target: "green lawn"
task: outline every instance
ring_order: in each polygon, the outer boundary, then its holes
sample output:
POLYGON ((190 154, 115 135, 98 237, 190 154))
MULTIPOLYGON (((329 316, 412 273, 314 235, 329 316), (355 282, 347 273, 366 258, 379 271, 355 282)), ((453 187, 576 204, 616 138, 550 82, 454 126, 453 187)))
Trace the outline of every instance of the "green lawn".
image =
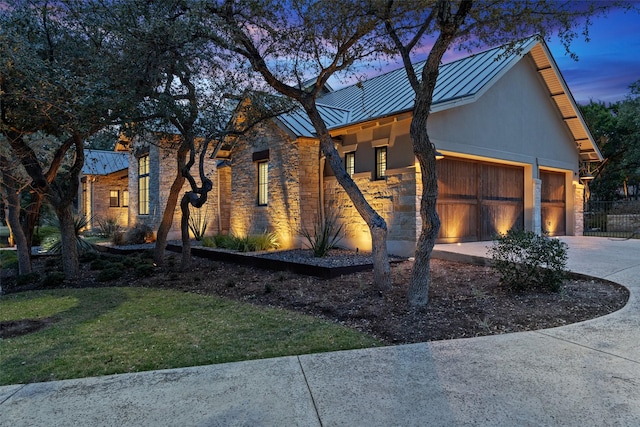
POLYGON ((279 356, 376 346, 381 343, 371 337, 339 325, 283 310, 261 308, 216 297, 165 290, 138 288, 92 288, 25 292, 0 297, 0 321, 34 318, 53 318, 55 323, 42 330, 19 337, 0 340, 0 385, 43 381, 246 360, 279 356))

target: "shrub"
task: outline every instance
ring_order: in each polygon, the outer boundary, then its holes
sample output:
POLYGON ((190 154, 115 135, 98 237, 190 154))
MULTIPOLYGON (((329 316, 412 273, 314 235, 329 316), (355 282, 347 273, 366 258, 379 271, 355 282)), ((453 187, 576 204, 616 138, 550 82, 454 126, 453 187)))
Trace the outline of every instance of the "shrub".
POLYGON ((341 241, 343 237, 343 225, 338 223, 338 214, 335 212, 330 212, 325 216, 324 220, 320 219, 314 224, 312 232, 306 228, 301 229, 301 233, 306 240, 315 257, 323 257, 341 241))
POLYGON ((7 251, 0 251, 0 268, 3 269, 18 268, 18 262, 17 255, 16 251, 5 250, 7 251))
POLYGON ((100 256, 98 252, 88 252, 84 254, 83 254, 79 257, 79 261, 82 262, 91 262, 99 258, 99 256, 100 256))
POLYGON ((212 236, 206 236, 202 238, 202 243, 204 247, 216 248, 215 238, 212 236))
POLYGON ((207 247, 228 249, 243 252, 264 251, 278 248, 279 246, 277 234, 273 232, 268 232, 266 231, 260 234, 255 234, 242 237, 243 236, 225 235, 217 235, 203 238, 203 246, 207 247))
POLYGON ((25 274, 19 275, 16 278, 16 285, 19 286, 23 286, 27 285, 36 284, 39 282, 40 278, 40 274, 37 272, 33 272, 25 274))
POLYGON ((559 291, 563 281, 567 276, 566 266, 567 256, 567 245, 559 240, 539 235, 530 231, 521 231, 509 230, 507 234, 496 237, 489 251, 494 267, 499 274, 501 284, 513 290, 538 289, 545 289, 553 291, 559 291))
POLYGON ((105 218, 97 218, 96 220, 98 224, 101 234, 105 237, 110 238, 116 233, 121 232, 121 227, 118 223, 117 218, 111 217, 107 217, 105 218))
POLYGON ((263 233, 249 236, 249 245, 253 251, 264 251, 273 249, 277 249, 279 246, 277 235, 276 233, 264 231, 263 233))
POLYGON ((103 270, 108 262, 101 258, 99 258, 94 260, 93 260, 90 265, 90 270, 103 270))
POLYGON ((134 227, 126 231, 124 235, 124 243, 128 245, 141 244, 153 241, 153 230, 148 226, 144 224, 136 224, 134 227))
POLYGON ((122 230, 118 230, 111 235, 110 240, 111 238, 111 243, 115 246, 121 246, 125 244, 125 234, 122 230))
POLYGON ((109 281, 117 279, 121 277, 124 271, 120 268, 115 268, 111 267, 113 268, 107 268, 103 270, 101 270, 98 274, 96 278, 97 281, 102 282, 109 281))
POLYGON ((151 264, 143 263, 145 264, 140 264, 135 267, 135 276, 138 277, 146 277, 150 276, 154 274, 154 266, 151 264))
POLYGON ((61 285, 65 280, 65 276, 64 272, 58 271, 53 271, 46 274, 42 281, 42 285, 45 287, 57 287, 61 285))

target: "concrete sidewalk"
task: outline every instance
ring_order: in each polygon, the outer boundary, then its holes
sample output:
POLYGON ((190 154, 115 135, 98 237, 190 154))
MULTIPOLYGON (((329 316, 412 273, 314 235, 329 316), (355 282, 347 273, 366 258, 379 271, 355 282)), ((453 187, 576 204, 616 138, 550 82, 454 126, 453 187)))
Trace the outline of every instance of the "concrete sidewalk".
MULTIPOLYGON (((568 426, 599 425, 640 426, 640 240, 619 241, 592 237, 563 237, 569 245, 569 268, 573 271, 603 278, 625 285, 632 291, 627 307, 613 314, 578 324, 540 331, 381 348, 308 355, 217 365, 33 384, 0 387, 0 426, 366 426, 446 426, 469 425, 504 426, 556 425, 568 426)), ((437 245, 436 250, 468 256, 484 256, 487 242, 456 245, 437 245)))

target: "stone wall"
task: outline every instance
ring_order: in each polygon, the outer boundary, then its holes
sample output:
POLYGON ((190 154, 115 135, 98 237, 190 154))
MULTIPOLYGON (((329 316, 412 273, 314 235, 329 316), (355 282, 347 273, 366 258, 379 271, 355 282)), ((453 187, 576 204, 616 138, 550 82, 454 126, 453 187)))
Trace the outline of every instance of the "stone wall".
POLYGON ((225 164, 217 169, 218 177, 218 191, 220 211, 219 225, 218 232, 221 234, 230 234, 231 201, 232 200, 231 185, 231 167, 225 164))
POLYGON ((119 225, 124 227, 128 226, 128 207, 123 206, 123 192, 129 189, 126 178, 126 171, 102 176, 92 176, 90 180, 91 204, 92 227, 99 227, 99 222, 108 219, 115 219, 119 225), (120 199, 118 207, 110 207, 110 190, 118 190, 120 199))
POLYGON ((581 184, 574 183, 574 192, 573 190, 574 198, 574 226, 573 235, 578 236, 582 236, 584 232, 584 192, 585 186, 581 184))
POLYGON ((269 122, 256 127, 253 131, 238 140, 232 154, 231 204, 230 233, 240 236, 265 232, 275 232, 282 248, 298 247, 300 243, 299 232, 303 223, 312 224, 317 215, 319 203, 319 153, 318 142, 311 140, 293 140, 273 123, 269 122), (254 161, 253 153, 262 153, 263 158, 268 149, 268 204, 263 206, 257 204, 258 168, 258 161, 254 161))
MULTIPOLYGON (((411 255, 415 252, 416 237, 419 232, 416 207, 417 197, 417 189, 416 172, 414 168, 389 169, 385 180, 371 180, 371 172, 356 173, 353 178, 368 202, 386 221, 388 229, 387 244, 389 253, 406 256, 411 255)), ((341 246, 364 251, 371 251, 371 239, 369 229, 344 190, 334 177, 326 177, 325 182, 325 205, 328 211, 337 212, 345 234, 341 246)))
MULTIPOLYGON (((147 225, 156 232, 162 218, 168 199, 171 187, 177 175, 176 142, 166 140, 152 144, 139 143, 131 153, 129 160, 129 183, 130 197, 129 210, 130 226, 140 223, 147 225), (150 172, 149 183, 149 199, 150 203, 148 215, 139 215, 138 183, 138 158, 147 152, 149 156, 150 172)), ((217 192, 215 188, 208 195, 207 203, 198 210, 192 207, 192 215, 195 220, 207 221, 207 235, 216 234, 218 226, 217 192)), ((180 224, 182 216, 180 208, 180 201, 185 192, 191 189, 186 179, 179 194, 173 214, 172 226, 168 235, 168 239, 181 239, 180 224)), ((205 156, 205 174, 216 186, 217 180, 216 161, 205 156)), ((198 172, 197 160, 191 170, 198 185, 201 185, 198 172)))

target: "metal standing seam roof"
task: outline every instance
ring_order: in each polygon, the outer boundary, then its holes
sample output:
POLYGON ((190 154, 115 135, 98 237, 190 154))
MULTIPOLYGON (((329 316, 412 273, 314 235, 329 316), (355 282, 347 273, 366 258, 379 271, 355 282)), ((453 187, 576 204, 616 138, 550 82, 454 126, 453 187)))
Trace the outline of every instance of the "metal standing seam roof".
MULTIPOLYGON (((578 109, 549 51, 538 36, 532 36, 522 41, 512 49, 508 50, 506 46, 501 46, 441 65, 432 103, 432 111, 440 111, 468 102, 472 102, 484 93, 489 88, 521 58, 530 53, 537 67, 539 72, 580 150, 581 160, 592 161, 602 160, 602 157, 580 114, 578 109)), ((400 68, 327 94, 318 99, 319 112, 325 120, 329 129, 335 129, 411 110, 414 104, 415 94, 407 78, 404 68, 400 68)), ((301 109, 278 117, 296 136, 315 137, 315 131, 308 118, 301 109)), ((415 72, 420 74, 426 61, 422 61, 414 64, 415 72)))
POLYGON ((82 171, 83 175, 106 175, 123 170, 128 169, 128 152, 107 151, 87 149, 85 152, 85 159, 82 171))
MULTIPOLYGON (((320 113, 326 121, 329 130, 413 109, 415 94, 407 78, 404 67, 392 71, 327 94, 318 99, 320 113)), ((438 105, 449 101, 473 96, 491 83, 493 79, 507 68, 513 60, 518 59, 522 56, 515 52, 505 55, 506 47, 498 47, 441 66, 437 83, 434 93, 433 106, 435 110, 438 105)), ((298 111, 279 117, 297 136, 313 136, 315 132, 304 112, 298 111)), ((425 60, 414 64, 414 68, 418 74, 423 70, 425 60)), ((525 40, 522 44, 533 43, 534 38, 525 40)))

